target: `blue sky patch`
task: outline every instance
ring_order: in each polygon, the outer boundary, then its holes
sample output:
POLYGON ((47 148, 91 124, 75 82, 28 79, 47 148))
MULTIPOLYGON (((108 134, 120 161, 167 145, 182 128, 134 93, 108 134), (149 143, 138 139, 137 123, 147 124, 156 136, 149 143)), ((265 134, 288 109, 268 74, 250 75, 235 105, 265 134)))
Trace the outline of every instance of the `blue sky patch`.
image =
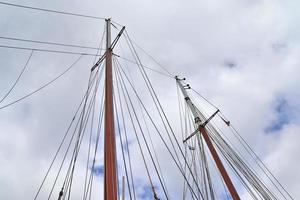
POLYGON ((153 194, 151 187, 151 186, 144 185, 143 188, 143 192, 138 195, 140 197, 137 199, 154 199, 153 194))
POLYGON ((282 129, 284 125, 289 124, 291 120, 292 116, 292 110, 288 102, 285 98, 279 98, 281 99, 277 99, 276 104, 274 109, 276 117, 276 119, 274 120, 266 127, 265 132, 268 133, 274 132, 278 131, 282 129))
POLYGON ((93 170, 94 175, 99 176, 103 176, 104 172, 104 166, 102 165, 98 166, 95 166, 93 170))

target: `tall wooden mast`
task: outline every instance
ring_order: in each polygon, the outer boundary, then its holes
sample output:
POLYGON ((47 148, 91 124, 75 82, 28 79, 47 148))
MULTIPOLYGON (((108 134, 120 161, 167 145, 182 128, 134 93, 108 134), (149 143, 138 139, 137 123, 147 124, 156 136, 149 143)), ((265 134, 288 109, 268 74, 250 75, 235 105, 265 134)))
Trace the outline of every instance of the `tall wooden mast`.
POLYGON ((118 196, 117 185, 117 170, 116 146, 115 137, 114 122, 114 118, 113 95, 113 87, 112 60, 111 37, 111 23, 110 19, 106 19, 106 67, 105 72, 106 76, 105 81, 105 121, 104 130, 105 134, 104 139, 104 200, 117 200, 118 196))

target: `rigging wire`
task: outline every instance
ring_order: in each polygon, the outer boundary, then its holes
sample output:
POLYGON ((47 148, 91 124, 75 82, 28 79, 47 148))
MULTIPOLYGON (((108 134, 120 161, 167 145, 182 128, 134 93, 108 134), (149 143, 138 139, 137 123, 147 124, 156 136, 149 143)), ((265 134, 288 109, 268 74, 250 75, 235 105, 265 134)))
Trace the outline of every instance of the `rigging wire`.
MULTIPOLYGON (((85 97, 84 105, 82 111, 82 112, 76 125, 76 127, 73 133, 73 135, 66 152, 64 158, 66 157, 72 141, 78 126, 79 125, 78 133, 77 134, 77 138, 75 142, 71 160, 67 171, 61 191, 65 189, 68 191, 68 199, 70 198, 73 175, 77 158, 82 141, 87 125, 93 105, 95 101, 95 98, 97 90, 97 86, 96 84, 93 94, 89 103, 87 103, 88 96, 85 97), (87 109, 86 108, 86 104, 87 106, 88 104, 87 109)), ((49 200, 50 198, 56 183, 58 177, 63 164, 63 162, 62 161, 60 168, 60 169, 56 176, 56 179, 53 185, 50 193, 48 197, 49 200)), ((92 85, 90 84, 89 83, 87 91, 92 91, 92 85)), ((67 195, 65 195, 64 198, 65 199, 67 195)))
MULTIPOLYGON (((83 139, 85 135, 86 131, 85 132, 90 116, 94 117, 94 113, 91 114, 91 111, 96 111, 92 108, 95 108, 95 102, 98 90, 98 85, 96 85, 94 91, 93 97, 88 107, 85 122, 84 121, 84 117, 82 117, 82 121, 81 121, 79 130, 78 134, 78 138, 74 151, 75 155, 73 160, 72 167, 71 175, 69 177, 70 183, 69 187, 69 191, 68 200, 71 198, 71 194, 72 184, 74 176, 75 168, 77 160, 81 146, 83 139)), ((98 84, 98 81, 97 82, 98 84)))
POLYGON ((217 110, 218 110, 218 107, 216 106, 210 101, 198 92, 192 88, 189 88, 193 91, 203 99, 209 104, 217 110))
MULTIPOLYGON (((152 87, 152 91, 151 89, 151 84, 149 80, 144 77, 145 75, 145 71, 144 71, 139 68, 146 84, 148 88, 154 102, 159 114, 166 131, 168 135, 168 137, 171 143, 177 159, 178 160, 178 164, 177 162, 171 151, 165 142, 165 141, 162 137, 155 124, 149 115, 149 113, 147 113, 147 114, 158 133, 165 145, 173 159, 175 163, 186 180, 192 193, 193 194, 196 196, 195 192, 192 190, 191 186, 188 182, 188 180, 183 172, 182 165, 179 158, 175 147, 171 138, 169 134, 169 132, 163 119, 162 116, 161 112, 165 112, 164 111, 159 109, 159 106, 162 110, 160 103, 158 102, 159 105, 157 105, 157 102, 158 100, 152 87)), ((125 31, 127 37, 125 37, 127 43, 129 47, 132 54, 136 60, 139 64, 138 67, 139 67, 142 65, 140 60, 135 51, 132 45, 129 44, 130 40, 128 41, 127 39, 128 35, 125 31)), ((177 145, 181 151, 182 154, 185 161, 186 163, 187 161, 184 156, 179 144, 174 134, 174 132, 172 132, 175 139, 177 145)), ((192 173, 191 169, 188 164, 189 171, 192 173)), ((194 177, 193 175, 193 180, 195 181, 194 177)), ((169 127, 171 128, 170 125, 169 123, 169 127)))
MULTIPOLYGON (((103 97, 101 101, 101 106, 102 110, 100 110, 100 114, 98 120, 98 126, 97 131, 96 142, 95 146, 93 160, 90 175, 89 182, 87 188, 88 191, 89 189, 89 200, 91 200, 92 191, 93 185, 93 180, 95 167, 96 159, 97 154, 99 145, 101 129, 102 129, 102 124, 104 113, 104 91, 103 89, 102 97, 103 97)), ((84 199, 85 200, 87 199, 87 195, 84 199)))
POLYGON ((29 62, 31 59, 34 52, 33 50, 32 50, 25 64, 17 78, 14 83, 8 91, 2 98, 0 101, 0 104, 5 100, 15 87, 23 74, 27 67, 29 62))
POLYGON ((117 28, 115 29, 120 30, 115 26, 117 25, 121 27, 121 28, 125 26, 123 25, 122 25, 119 23, 113 20, 111 20, 111 22, 114 28, 117 28))
MULTIPOLYGON (((233 135, 235 136, 242 145, 243 147, 254 160, 262 171, 276 188, 284 197, 286 196, 280 191, 279 187, 288 195, 290 199, 293 199, 291 195, 289 193, 278 180, 274 175, 267 167, 259 157, 250 146, 246 141, 238 132, 227 119, 221 111, 220 110, 220 114, 218 114, 219 116, 226 125, 230 126, 232 130, 233 135), (271 179, 273 178, 274 180, 271 179), (278 185, 275 184, 277 183, 278 185)), ((217 107, 206 98, 198 92, 192 88, 191 87, 192 90, 208 103, 215 108, 218 109, 217 107)))
MULTIPOLYGON (((236 173, 237 176, 241 178, 240 179, 245 187, 246 187, 249 192, 250 190, 250 189, 244 181, 236 169, 237 168, 233 168, 233 169, 236 173)), ((216 134, 217 134, 216 130, 211 126, 209 124, 207 129, 211 132, 216 132, 216 134)), ((206 119, 202 113, 201 114, 200 110, 197 109, 197 113, 198 113, 200 117, 201 115, 202 120, 204 120, 205 122, 206 119)), ((227 159, 229 163, 229 165, 233 167, 232 162, 231 162, 227 159)), ((224 148, 226 147, 222 147, 222 145, 220 148, 224 148)), ((256 195, 252 195, 253 197, 256 195)), ((229 148, 228 145, 227 148, 229 148)), ((222 150, 224 149, 220 149, 222 150)))
POLYGON ((122 104, 120 90, 118 86, 118 81, 117 83, 117 87, 119 103, 121 112, 122 121, 125 137, 125 141, 127 152, 126 150, 128 159, 130 174, 131 182, 133 193, 134 200, 136 200, 136 195, 134 182, 133 178, 134 180, 132 169, 131 159, 129 145, 127 131, 125 120, 124 114, 124 110, 122 104))
MULTIPOLYGON (((166 126, 168 126, 170 130, 178 148, 179 149, 182 156, 183 156, 184 162, 188 163, 187 162, 186 158, 184 157, 184 153, 175 135, 175 133, 171 126, 171 125, 164 111, 155 91, 151 82, 145 70, 141 67, 142 65, 141 61, 140 60, 128 34, 126 30, 125 31, 125 38, 128 45, 132 54, 136 60, 139 64, 139 69, 142 75, 153 100, 158 111, 161 119, 163 123, 168 136, 174 150, 176 156, 179 162, 180 170, 182 173, 182 165, 178 156, 176 149, 170 136, 169 131, 166 126), (164 122, 163 118, 164 119, 166 120, 164 122)), ((204 199, 199 187, 196 181, 194 176, 192 175, 193 180, 194 181, 197 188, 197 189, 201 195, 202 198, 204 199)), ((189 165, 187 165, 188 168, 191 174, 192 174, 192 169, 191 169, 189 165)), ((194 192, 191 193, 195 194, 194 192)))
MULTIPOLYGON (((79 152, 83 139, 88 122, 91 112, 93 105, 95 102, 95 94, 93 98, 90 102, 87 110, 87 114, 86 116, 82 115, 82 117, 80 121, 80 125, 81 127, 81 123, 83 128, 80 127, 78 131, 77 139, 75 143, 75 147, 73 151, 71 162, 70 162, 65 181, 67 181, 66 189, 66 191, 69 193, 63 197, 66 198, 67 195, 69 200, 70 199, 72 186, 74 175, 75 170, 75 166, 77 162, 77 158, 79 154, 79 152)), ((63 185, 62 190, 63 192, 64 187, 63 185)), ((64 186, 65 184, 66 182, 64 182, 64 186)))
MULTIPOLYGON (((129 83, 133 90, 135 94, 138 99, 151 122, 159 136, 162 141, 167 149, 173 160, 175 164, 178 168, 181 173, 186 181, 189 188, 192 194, 196 197, 197 197, 196 194, 190 184, 187 178, 182 169, 181 163, 179 161, 179 157, 178 159, 177 157, 178 161, 176 159, 171 150, 168 146, 165 140, 162 136, 162 135, 149 113, 145 106, 141 100, 141 99, 137 93, 137 92, 134 88, 131 82, 124 71, 120 65, 119 66, 120 68, 122 73, 124 74, 126 79, 129 83)), ((187 162, 186 158, 185 161, 186 162, 187 162)), ((176 154, 176 151, 175 152, 176 154)))
POLYGON ((152 155, 147 142, 144 135, 141 125, 139 121, 131 99, 124 81, 123 77, 122 77, 120 72, 117 66, 117 77, 120 82, 121 87, 122 91, 125 101, 128 112, 135 134, 143 160, 144 164, 148 177, 151 187, 153 194, 155 199, 158 199, 157 196, 153 182, 153 181, 150 174, 149 168, 148 168, 144 153, 143 154, 142 148, 139 137, 138 136, 136 128, 136 125, 134 125, 132 114, 130 111, 130 108, 129 106, 130 103, 131 109, 136 120, 138 125, 137 125, 142 135, 143 139, 145 143, 153 165, 155 169, 157 175, 161 184, 165 195, 168 200, 168 197, 165 190, 165 189, 162 183, 161 178, 158 171, 152 155), (128 105, 128 100, 129 102, 129 104, 128 105))
MULTIPOLYGON (((138 100, 138 103, 140 111, 144 125, 146 129, 146 131, 150 141, 150 144, 152 148, 154 154, 155 160, 156 160, 159 172, 161 175, 163 184, 165 185, 166 192, 169 197, 169 193, 168 190, 166 186, 165 179, 163 175, 156 151, 154 145, 149 128, 148 124, 147 124, 144 112, 142 108, 142 106, 140 102, 138 100)), ((130 70, 126 70, 128 71, 128 76, 131 80, 133 87, 135 87, 133 79, 131 75, 130 70)), ((126 66, 127 68, 129 67, 127 66, 126 66)), ((117 59, 116 61, 118 62, 117 59)))
MULTIPOLYGON (((104 69, 104 67, 102 67, 100 71, 99 76, 97 80, 97 84, 95 85, 94 92, 93 96, 89 103, 87 110, 87 114, 84 120, 84 116, 82 116, 78 133, 77 142, 76 142, 71 161, 70 162, 66 176, 64 182, 63 187, 63 189, 66 184, 66 189, 68 192, 68 199, 70 199, 74 172, 78 154, 82 143, 85 132, 90 114, 92 108, 95 103, 95 101, 99 85, 100 77, 101 79, 104 69)), ((98 64, 102 64, 99 66, 102 66, 103 61, 98 64)), ((99 68, 97 68, 97 74, 99 70, 99 68)), ((86 104, 88 99, 86 97, 86 104)), ((64 196, 64 200, 66 197, 67 196, 64 196)), ((89 85, 88 88, 91 88, 89 85)), ((87 198, 87 196, 83 197, 86 198, 87 198)))
MULTIPOLYGON (((218 133, 216 129, 215 131, 214 126, 208 125, 208 130, 211 132, 215 134, 214 142, 218 142, 218 147, 221 152, 228 162, 228 163, 242 182, 242 183, 246 188, 251 195, 254 199, 256 195, 250 190, 252 190, 248 184, 249 183, 252 187, 252 188, 256 190, 257 194, 258 195, 265 198, 277 199, 274 195, 274 193, 269 190, 263 182, 259 180, 259 179, 253 171, 247 165, 247 163, 244 163, 237 153, 235 153, 234 149, 232 149, 218 133), (248 182, 247 184, 244 179, 241 175, 243 175, 248 182)), ((205 121, 205 118, 198 109, 197 111, 198 113, 205 121)), ((200 96, 208 102, 201 94, 200 96)), ((212 106, 216 108, 216 107, 209 102, 212 106)), ((224 120, 223 118, 223 121, 227 124, 224 120)))
POLYGON ((167 70, 166 67, 162 66, 158 61, 145 50, 135 42, 132 40, 130 41, 143 52, 150 58, 160 67, 166 72, 168 72, 166 73, 170 75, 168 76, 175 77, 175 75, 174 75, 167 70))
POLYGON ((98 49, 97 47, 85 46, 72 44, 60 43, 56 42, 52 42, 37 40, 24 39, 20 38, 10 37, 0 36, 0 39, 2 39, 16 41, 28 42, 41 44, 52 45, 58 46, 71 47, 77 48, 90 49, 96 50, 98 49))
MULTIPOLYGON (((173 79, 174 77, 166 73, 164 73, 162 72, 147 66, 143 65, 141 66, 143 67, 154 72, 158 73, 162 75, 173 79)), ((115 56, 120 58, 126 61, 133 63, 137 65, 138 65, 140 64, 136 62, 127 58, 123 57, 119 55, 114 54, 115 56)))
MULTIPOLYGON (((89 191, 86 189, 87 185, 87 181, 89 166, 91 150, 92 136, 94 124, 95 114, 95 104, 96 106, 95 101, 92 106, 92 116, 89 134, 88 147, 88 151, 86 164, 86 168, 84 184, 84 188, 83 199, 85 199, 86 195, 86 193, 89 191)), ((99 79, 96 81, 99 82, 98 80, 101 80, 99 79)), ((100 83, 96 83, 97 85, 100 83)))
MULTIPOLYGON (((260 193, 264 197, 275 199, 277 198, 273 196, 272 192, 268 191, 268 188, 265 188, 264 184, 261 184, 260 181, 255 182, 255 179, 257 179, 256 174, 251 174, 253 173, 243 162, 238 156, 235 152, 219 134, 218 136, 218 131, 215 130, 211 128, 211 129, 207 128, 213 133, 210 136, 219 149, 223 156, 235 172, 247 189, 251 190, 250 185, 254 187, 254 189, 260 193), (246 179, 246 180, 241 177, 243 175, 246 179), (245 183, 247 179, 248 183, 245 183), (239 170, 241 171, 236 171, 239 170)), ((92 110, 92 112, 94 117, 95 100, 95 96, 94 99, 90 101, 91 109, 89 105, 88 112, 87 116, 84 116, 84 113, 81 114, 82 118, 80 122, 81 124, 78 132, 77 145, 75 145, 75 149, 74 150, 73 155, 75 155, 74 159, 71 160, 70 165, 71 166, 72 165, 72 170, 69 175, 69 170, 68 172, 66 178, 69 189, 69 194, 68 198, 70 198, 71 188, 73 177, 76 160, 76 159, 78 155, 80 146, 83 139, 84 133, 86 126, 87 125, 91 110, 92 110), (86 117, 85 119, 83 118, 86 117)), ((31 49, 32 51, 30 56, 16 82, 11 89, 12 90, 15 86, 20 78, 26 67, 35 49, 31 49)), ((209 172, 206 172, 206 176, 205 176, 208 182, 209 187, 212 198, 214 198, 212 193, 215 192, 211 189, 213 189, 210 185, 210 181, 209 172)), ((200 152, 203 153, 202 158, 204 155, 203 166, 207 168, 207 163, 206 158, 204 152, 200 152)), ((195 159, 196 155, 193 155, 195 153, 192 153, 192 158, 191 162, 195 167, 195 159)), ((214 107, 217 108, 205 98, 194 90, 192 89, 195 92, 199 95, 210 104, 214 107)), ((146 67, 142 65, 140 61, 136 62, 132 61, 133 62, 139 66, 146 68, 146 67)), ((87 192, 92 190, 89 190, 89 185, 88 185, 86 190, 86 187, 84 187, 85 191, 88 191, 83 195, 87 197, 87 192)), ((81 54, 81 56, 71 66, 76 64, 81 58, 84 55, 89 55, 87 54, 81 54)), ((196 181, 192 183, 197 185, 198 179, 196 169, 195 171, 196 177, 196 181)), ((201 191, 199 190, 200 195, 198 195, 198 198, 202 197, 203 198, 201 191)), ((157 72, 165 75, 169 77, 171 76, 165 74, 158 71, 155 72, 157 72)), ((153 89, 151 83, 150 85, 153 91, 154 95, 156 95, 153 89)), ((72 124, 74 119, 75 121, 76 112, 75 115, 71 122, 72 124)), ((92 171, 91 172, 91 176, 93 179, 93 171, 92 171)), ((127 90, 124 82, 123 82, 125 89, 126 90, 127 90)), ((147 76, 146 74, 146 79, 150 82, 147 76)), ((94 167, 94 161, 93 164, 92 170, 95 168, 94 167)), ((133 106, 132 107, 133 112, 135 112, 133 106)), ((95 147, 96 150, 97 148, 98 142, 95 147)), ((4 107, 0 107, 0 110, 4 108, 5 106, 4 107)), ((132 42, 128 36, 130 42, 132 43, 132 42)), ((120 126, 118 119, 118 126, 120 126)), ((93 55, 97 56, 98 53, 93 55)), ((128 98, 131 102, 129 95, 128 98)), ((120 67, 123 72, 124 73, 123 69, 120 67)), ((66 71, 66 73, 69 69, 69 67, 66 71)), ((119 72, 119 76, 122 76, 120 75, 120 70, 119 72)), ((160 103, 158 102, 160 107, 161 107, 160 103)), ((253 196, 254 198, 254 194, 250 194, 253 196)), ((280 183, 279 183, 282 188, 284 189, 281 185, 280 183)), ((1 99, 0 103, 3 101, 1 99)), ((139 105, 143 106, 141 103, 139 105)), ((130 109, 128 108, 128 113, 130 109)), ((273 178, 277 181, 275 177, 273 178)), ((94 182, 91 182, 91 186, 92 184, 94 182)), ((123 90, 123 94, 124 96, 124 91, 123 90)), ((125 176, 128 178, 128 175, 125 176)), ((120 83, 121 85, 122 87, 122 83, 120 83)), ((146 127, 147 125, 145 121, 146 127)), ((119 127, 119 131, 120 131, 120 127, 119 127)), ((123 154, 123 158, 125 158, 124 156, 123 154)), ((94 160, 95 162, 95 158, 94 156, 94 160)), ((85 109, 84 107, 83 112, 85 109)), ((204 150, 203 147, 202 150, 204 150)), ((192 198, 194 198, 193 195, 192 198)), ((92 133, 92 128, 91 131, 92 133)), ((122 141, 121 137, 120 138, 122 141)), ((125 160, 124 161, 126 164, 125 160)), ((118 114, 117 117, 118 118, 118 114)))
MULTIPOLYGON (((258 177, 248 165, 249 165, 242 160, 243 158, 238 155, 234 149, 233 150, 220 135, 216 129, 211 125, 209 124, 207 129, 212 133, 214 138, 212 138, 216 144, 217 144, 219 149, 223 155, 226 159, 228 163, 232 168, 235 172, 237 176, 254 199, 256 195, 252 192, 252 188, 256 190, 256 194, 262 197, 267 198, 277 199, 272 191, 269 190, 263 181, 261 181, 258 177), (249 183, 252 187, 251 189, 248 183, 249 183), (248 182, 247 184, 245 181, 246 179, 248 182)), ((204 117, 199 110, 196 111, 200 114, 205 121, 204 117)), ((225 121, 224 122, 228 125, 225 121)), ((278 191, 282 194, 279 190, 278 191)))
POLYGON ((255 189, 258 195, 263 197, 265 199, 277 199, 274 195, 266 186, 251 170, 238 156, 234 151, 218 133, 213 130, 213 127, 209 127, 211 128, 210 132, 214 133, 211 137, 225 158, 232 168, 234 170, 241 181, 244 182, 245 187, 250 189, 250 188, 244 180, 247 180, 250 185, 251 185, 253 189, 255 189))
MULTIPOLYGON (((73 117, 60 143, 57 150, 45 175, 42 181, 34 198, 34 200, 36 200, 39 194, 41 189, 43 186, 46 179, 47 178, 50 171, 62 147, 63 143, 64 143, 67 136, 71 128, 71 127, 75 120, 81 106, 84 101, 85 97, 89 95, 88 90, 84 95, 78 107, 77 108, 73 117)), ((82 114, 81 112, 80 116, 82 114)))
MULTIPOLYGON (((126 146, 124 147, 123 143, 123 139, 119 123, 117 107, 117 103, 114 101, 115 103, 116 113, 118 125, 119 135, 120 145, 121 143, 122 156, 124 164, 128 189, 130 199, 132 199, 131 189, 130 184, 130 180, 128 179, 132 178, 131 179, 133 194, 133 198, 136 199, 134 183, 133 178, 132 168, 130 156, 130 152, 128 142, 127 132, 126 125, 124 117, 123 107, 121 102, 121 96, 118 85, 117 86, 119 107, 120 107, 122 122, 125 138, 125 144, 126 146), (126 159, 124 151, 126 151, 123 149, 126 148, 129 165, 129 169, 130 175, 128 173, 126 159)), ((113 60, 116 68, 116 61, 113 56, 113 60)), ((115 76, 117 76, 117 73, 115 68, 114 67, 115 76)), ((118 80, 117 77, 116 80, 118 80)))
MULTIPOLYGON (((291 195, 279 181, 275 176, 269 169, 266 165, 260 158, 246 141, 241 135, 235 128, 231 123, 230 126, 232 130, 232 131, 235 136, 250 155, 252 156, 259 167, 267 176, 268 178, 271 182, 280 192, 282 194, 278 187, 279 187, 287 194, 290 199, 294 200, 294 199, 291 195), (271 179, 273 178, 274 180, 271 179), (278 185, 275 184, 277 183, 278 185)), ((226 120, 226 118, 222 112, 221 115, 225 118, 226 120)))
MULTIPOLYGON (((136 200, 136 195, 135 188, 134 179, 132 171, 132 166, 131 161, 130 150, 129 145, 126 125, 125 120, 123 108, 122 104, 123 103, 119 103, 120 105, 121 114, 123 126, 125 138, 125 143, 127 151, 127 155, 129 166, 131 183, 132 187, 133 196, 134 200, 136 200)), ((119 92, 118 90, 118 92, 119 102, 120 102, 122 98, 119 92)), ((120 42, 119 44, 122 51, 122 53, 124 53, 123 50, 122 45, 120 42)), ((114 62, 118 62, 118 60, 116 59, 114 59, 114 62)), ((114 27, 118 30, 119 30, 115 25, 114 27)), ((114 57, 115 56, 117 55, 113 53, 114 57)), ((115 69, 114 71, 116 71, 115 69)))
MULTIPOLYGON (((273 174, 269 172, 268 168, 266 168, 260 159, 254 152, 249 145, 234 128, 230 122, 222 113, 221 111, 218 115, 224 123, 228 126, 230 126, 232 130, 231 130, 233 134, 237 139, 249 155, 253 158, 255 162, 262 171, 276 188, 280 193, 286 199, 285 195, 283 195, 283 194, 279 188, 279 186, 292 200, 292 197, 291 196, 279 182, 273 174), (275 181, 278 184, 277 186, 275 183, 275 181), (274 180, 271 179, 273 178, 274 180), (270 176, 271 174, 271 178, 270 176)), ((207 102, 212 106, 217 109, 219 109, 207 99, 198 92, 193 89, 192 89, 194 92, 207 102)), ((256 174, 254 170, 250 168, 250 169, 254 174, 255 176, 256 174)), ((248 164, 246 160, 246 166, 248 166, 250 167, 249 162, 248 164)), ((264 184, 266 183, 262 182, 263 185, 266 185, 264 184)), ((234 151, 238 152, 237 150, 234 151)), ((242 157, 241 157, 242 159, 244 158, 242 157)))
POLYGON ((5 105, 0 107, 0 111, 1 110, 17 103, 31 96, 40 91, 46 87, 50 85, 60 78, 73 68, 79 61, 82 57, 84 55, 80 55, 67 69, 57 76, 43 85, 37 89, 20 98, 9 103, 5 105))
MULTIPOLYGON (((267 172, 269 171, 260 159, 254 152, 249 145, 234 128, 230 123, 230 121, 226 120, 227 118, 220 112, 219 116, 226 125, 231 127, 233 135, 237 138, 240 143, 254 160, 262 171, 276 188, 280 193, 286 199, 282 192, 280 191, 279 187, 292 199, 292 197, 291 196, 279 182, 273 174, 269 172, 269 175, 267 172), (274 180, 271 179, 270 175, 271 175, 274 180), (280 186, 278 187, 275 183, 275 182, 280 186)), ((198 92, 193 89, 192 90, 212 106, 217 109, 219 109, 207 99, 198 92)), ((262 182, 263 186, 264 185, 266 184, 262 182)), ((252 170, 254 174, 254 172, 253 169, 249 169, 252 170)), ((250 165, 246 163, 249 167, 250 165)))
MULTIPOLYGON (((215 142, 219 140, 223 143, 222 144, 218 144, 218 148, 219 147, 222 154, 226 153, 225 157, 229 164, 235 172, 237 176, 253 198, 255 198, 256 195, 252 192, 252 190, 246 182, 245 182, 240 173, 241 173, 252 186, 253 188, 257 190, 257 194, 260 196, 264 196, 264 198, 268 198, 272 195, 272 199, 276 199, 263 182, 259 180, 259 179, 256 175, 247 165, 247 163, 244 163, 241 157, 240 158, 236 152, 235 154, 235 150, 230 147, 226 142, 225 144, 225 140, 221 138, 217 131, 213 126, 209 125, 208 130, 216 135, 217 139, 215 137, 215 142)), ((200 115, 200 111, 198 110, 198 111, 200 115)))
MULTIPOLYGON (((69 167, 67 173, 67 178, 69 175, 72 162, 73 164, 74 159, 76 156, 77 144, 82 141, 80 137, 82 132, 84 131, 85 131, 86 127, 86 125, 88 121, 93 103, 94 98, 93 96, 92 99, 89 103, 87 111, 88 113, 88 115, 84 116, 85 110, 86 112, 85 106, 86 108, 86 101, 84 101, 83 108, 80 115, 76 125, 69 143, 67 148, 63 159, 61 163, 53 184, 49 195, 48 198, 49 200, 51 196, 57 181, 62 168, 69 151, 70 148, 74 137, 78 129, 78 135, 77 140, 76 140, 74 145, 75 145, 69 167), (82 122, 83 120, 84 122, 84 127, 83 131, 81 130, 83 129, 80 130, 82 122), (80 127, 79 128, 79 129, 76 128, 80 127)), ((66 180, 65 178, 61 191, 62 194, 63 192, 66 184, 66 180)), ((94 82, 95 79, 96 81, 96 77, 95 75, 89 87, 91 88, 94 82)), ((85 100, 90 96, 88 95, 86 95, 84 99, 85 100)), ((69 185, 69 181, 66 188, 68 190, 69 185)), ((87 90, 88 94, 90 94, 90 92, 88 92, 92 90, 87 90)), ((94 96, 95 96, 95 91, 93 95, 94 96)), ((65 194, 64 198, 64 200, 66 196, 65 194)))
MULTIPOLYGON (((92 139, 93 125, 93 120, 92 121, 90 133, 89 144, 88 151, 88 155, 86 167, 86 173, 85 177, 84 190, 83 199, 86 199, 89 191, 89 186, 90 182, 88 182, 88 185, 85 184, 87 184, 88 171, 90 155, 90 151, 92 139)), ((101 48, 103 44, 104 35, 106 31, 105 27, 103 30, 100 39, 101 37, 97 50, 97 55, 100 51, 101 54, 101 48)), ((97 57, 95 56, 93 63, 93 67, 96 62, 97 57)), ((102 76, 103 70, 101 70, 99 76, 102 76)), ((100 81, 100 79, 98 79, 96 84, 98 85, 100 81)), ((95 105, 94 103, 93 112, 94 113, 95 105)), ((99 69, 98 67, 96 75, 99 71, 99 69)), ((93 114, 93 118, 91 119, 94 119, 94 115, 93 114)), ((104 87, 103 90, 104 92, 104 87)), ((103 92, 102 95, 103 97, 103 92)), ((93 172, 92 170, 91 173, 93 172)), ((100 105, 102 105, 101 103, 100 105)))
MULTIPOLYGON (((86 194, 83 199, 86 200, 88 197, 89 195, 89 200, 91 199, 91 193, 93 185, 94 169, 96 160, 97 150, 99 145, 101 129, 102 129, 102 124, 104 113, 104 92, 105 88, 103 87, 102 95, 100 106, 100 113, 98 119, 98 124, 96 133, 96 142, 94 152, 93 160, 90 174, 86 191, 85 195, 86 194)), ((104 69, 104 67, 102 67, 100 72, 99 75, 101 77, 103 73, 104 69)), ((99 80, 97 85, 98 88, 99 86, 100 79, 97 80, 99 80)), ((99 71, 99 68, 96 70, 99 71)))
POLYGON ((70 12, 56 10, 48 9, 37 7, 30 6, 18 4, 5 2, 1 1, 0 3, 1 5, 12 6, 22 8, 28 9, 41 11, 53 13, 58 14, 74 16, 79 17, 102 20, 105 20, 105 18, 96 16, 82 14, 70 12))
MULTIPOLYGON (((128 189, 130 200, 132 200, 131 187, 130 189, 129 177, 128 173, 127 164, 125 158, 124 148, 122 134, 121 135, 121 130, 120 125, 121 127, 119 120, 118 108, 117 107, 115 93, 113 94, 114 96, 114 100, 115 114, 117 121, 117 125, 119 136, 119 140, 121 147, 122 156, 123 162, 127 183, 128 189)), ((122 187, 125 187, 123 184, 122 187)), ((120 100, 119 102, 121 103, 120 100)))
POLYGON ((92 166, 90 172, 88 183, 86 190, 86 195, 84 198, 84 200, 86 200, 88 197, 88 195, 90 200, 91 198, 91 193, 93 185, 93 180, 95 167, 96 157, 98 150, 99 143, 100 139, 100 135, 102 127, 103 116, 104 114, 104 94, 105 88, 103 87, 102 93, 101 97, 102 95, 100 106, 100 113, 98 117, 98 124, 96 132, 96 141, 95 145, 93 158, 92 162, 92 166))
POLYGON ((4 45, 0 45, 0 48, 14 49, 25 50, 37 51, 44 52, 56 53, 67 54, 80 55, 95 56, 99 56, 101 55, 91 53, 83 52, 69 51, 55 50, 40 48, 28 47, 14 46, 4 45))

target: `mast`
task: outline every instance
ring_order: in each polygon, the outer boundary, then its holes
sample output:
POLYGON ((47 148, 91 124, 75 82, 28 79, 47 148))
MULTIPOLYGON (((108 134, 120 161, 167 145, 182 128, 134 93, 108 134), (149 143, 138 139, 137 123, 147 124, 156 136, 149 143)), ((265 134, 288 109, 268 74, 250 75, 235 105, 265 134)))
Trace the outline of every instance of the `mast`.
POLYGON ((125 176, 123 176, 122 179, 122 200, 125 200, 125 176))
POLYGON ((106 63, 105 76, 106 74, 105 83, 105 108, 104 137, 104 200, 117 200, 118 196, 117 180, 116 147, 115 135, 114 124, 114 118, 113 95, 113 83, 112 78, 113 80, 112 67, 112 59, 111 36, 111 23, 110 19, 106 19, 106 63))
POLYGON ((217 167, 226 185, 226 186, 230 193, 233 200, 240 200, 240 198, 228 174, 210 138, 205 127, 206 124, 216 115, 219 110, 212 115, 207 121, 203 122, 201 122, 199 113, 198 113, 196 108, 194 104, 193 104, 186 91, 186 89, 181 82, 181 81, 182 80, 177 77, 175 77, 178 84, 181 90, 185 100, 193 115, 195 120, 195 124, 198 126, 197 130, 188 137, 185 141, 189 139, 194 135, 200 132, 202 135, 208 147, 217 167))

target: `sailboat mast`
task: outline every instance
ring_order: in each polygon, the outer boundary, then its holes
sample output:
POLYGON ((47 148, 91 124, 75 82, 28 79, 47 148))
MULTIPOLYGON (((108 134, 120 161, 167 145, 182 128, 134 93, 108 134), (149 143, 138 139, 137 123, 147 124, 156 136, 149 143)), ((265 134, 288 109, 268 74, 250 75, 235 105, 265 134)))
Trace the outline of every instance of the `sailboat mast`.
POLYGON ((113 95, 113 83, 112 64, 112 60, 111 37, 111 20, 106 18, 106 63, 105 76, 106 74, 105 83, 105 113, 104 132, 105 136, 104 137, 104 200, 117 200, 118 196, 117 197, 118 192, 117 183, 117 167, 116 161, 117 163, 116 152, 116 146, 114 124, 114 118, 113 95))
POLYGON ((209 136, 205 127, 206 123, 201 122, 200 117, 196 109, 195 105, 194 105, 189 97, 185 87, 183 85, 180 79, 176 77, 176 80, 181 90, 185 100, 193 115, 195 120, 195 124, 199 127, 198 128, 197 132, 200 132, 202 135, 214 160, 219 171, 230 193, 233 200, 240 200, 240 198, 228 174, 216 150, 209 136))

